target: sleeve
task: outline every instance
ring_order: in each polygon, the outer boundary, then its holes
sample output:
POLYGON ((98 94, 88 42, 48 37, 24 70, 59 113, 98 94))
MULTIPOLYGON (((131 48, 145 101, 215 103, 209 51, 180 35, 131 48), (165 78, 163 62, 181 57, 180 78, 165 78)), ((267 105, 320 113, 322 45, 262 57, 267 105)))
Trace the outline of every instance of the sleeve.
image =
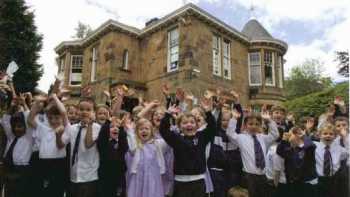
POLYGON ((272 120, 270 120, 268 124, 269 130, 268 135, 262 135, 265 142, 267 146, 270 146, 274 141, 278 139, 279 135, 278 128, 276 122, 275 122, 272 120))
POLYGON ((101 126, 99 124, 95 123, 93 123, 92 127, 93 131, 92 129, 92 135, 93 141, 96 141, 99 135, 101 128, 101 126))
POLYGON ((105 151, 108 143, 108 141, 109 123, 107 123, 102 126, 97 138, 96 143, 98 150, 101 156, 105 151))
POLYGON ((285 159, 289 156, 287 155, 291 155, 291 147, 289 142, 284 140, 283 139, 280 143, 279 145, 278 143, 277 149, 276 151, 278 155, 284 159, 285 159))
POLYGON ((61 137, 62 142, 66 145, 69 143, 71 138, 70 139, 71 134, 73 131, 74 128, 75 130, 74 126, 69 123, 68 123, 65 128, 65 130, 61 137))
POLYGON ((236 129, 236 133, 240 133, 241 128, 243 121, 243 113, 244 115, 243 110, 241 104, 237 103, 238 104, 234 104, 234 109, 236 109, 241 115, 237 120, 236 129))
POLYGON ((283 158, 281 157, 276 153, 274 153, 273 156, 273 170, 276 171, 282 171, 284 170, 283 166, 284 162, 283 163, 283 158))
POLYGON ((229 123, 226 133, 230 142, 236 144, 237 146, 238 134, 236 132, 236 130, 237 120, 233 118, 231 118, 229 122, 229 123))
POLYGON ((160 124, 159 131, 162 137, 168 145, 169 145, 173 148, 179 147, 183 145, 184 143, 180 134, 176 134, 176 133, 171 131, 170 128, 170 124, 171 114, 167 113, 166 113, 164 117, 162 119, 160 124))
POLYGON ((12 136, 13 136, 11 129, 11 125, 10 122, 11 116, 8 114, 4 114, 0 120, 0 123, 3 128, 5 132, 6 137, 8 137, 8 138, 12 136))
POLYGON ((204 130, 204 131, 199 134, 202 134, 204 138, 204 143, 206 144, 210 142, 215 136, 217 132, 216 122, 214 117, 211 112, 206 112, 206 118, 207 126, 204 130))
POLYGON ((121 151, 121 152, 125 153, 127 152, 129 148, 127 138, 127 133, 125 132, 123 127, 120 127, 119 129, 119 133, 118 140, 120 145, 119 147, 121 151))

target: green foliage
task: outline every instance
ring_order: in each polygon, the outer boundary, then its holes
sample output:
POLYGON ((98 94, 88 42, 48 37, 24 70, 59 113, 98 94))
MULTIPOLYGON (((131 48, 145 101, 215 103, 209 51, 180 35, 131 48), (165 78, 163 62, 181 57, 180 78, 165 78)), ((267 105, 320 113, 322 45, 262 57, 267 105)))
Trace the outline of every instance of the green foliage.
POLYGON ((347 105, 348 105, 349 101, 349 85, 346 81, 342 83, 338 84, 334 87, 326 89, 326 90, 311 94, 291 100, 284 103, 285 106, 289 112, 293 112, 296 116, 298 118, 305 116, 311 115, 318 116, 325 112, 327 105, 333 102, 335 97, 337 96, 341 96, 344 100, 347 105))
POLYGON ((37 82, 43 74, 42 65, 38 64, 37 61, 39 57, 39 52, 42 47, 42 35, 38 34, 34 22, 34 15, 25 4, 23 0, 2 0, 0 3, 0 69, 5 70, 10 62, 13 60, 18 64, 19 68, 14 77, 14 84, 17 91, 22 92, 30 91, 32 92, 37 85, 37 82))
POLYGON ((292 68, 290 76, 286 79, 285 84, 286 95, 287 99, 292 99, 312 93, 320 91, 332 86, 332 82, 330 78, 321 77, 323 65, 318 60, 312 59, 311 60, 307 60, 300 66, 292 68))
POLYGON ((75 28, 76 32, 75 36, 72 36, 75 38, 82 39, 88 36, 92 33, 92 30, 90 26, 79 21, 78 24, 79 25, 75 28))

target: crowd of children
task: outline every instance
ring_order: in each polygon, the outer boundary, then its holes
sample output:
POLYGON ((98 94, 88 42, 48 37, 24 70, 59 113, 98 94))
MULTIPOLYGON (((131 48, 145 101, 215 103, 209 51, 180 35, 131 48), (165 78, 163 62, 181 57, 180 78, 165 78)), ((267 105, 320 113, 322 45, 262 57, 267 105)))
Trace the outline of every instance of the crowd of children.
POLYGON ((30 93, 16 95, 13 88, 5 89, 12 94, 0 122, 6 140, 3 153, 4 174, 1 178, 1 190, 5 197, 45 196, 60 197, 193 197, 237 197, 241 196, 260 197, 344 197, 349 195, 349 123, 347 110, 344 102, 338 96, 321 117, 303 117, 298 121, 282 107, 274 106, 270 109, 264 109, 259 113, 243 110, 236 92, 230 91, 232 103, 228 103, 222 96, 220 89, 215 93, 207 91, 199 101, 192 95, 178 88, 174 97, 165 84, 162 89, 165 103, 156 100, 147 102, 140 98, 136 106, 127 106, 129 89, 124 85, 120 85, 111 93, 105 91, 106 103, 98 106, 89 95, 83 95, 77 104, 63 104, 65 91, 60 89, 58 80, 49 94, 32 97, 30 93))

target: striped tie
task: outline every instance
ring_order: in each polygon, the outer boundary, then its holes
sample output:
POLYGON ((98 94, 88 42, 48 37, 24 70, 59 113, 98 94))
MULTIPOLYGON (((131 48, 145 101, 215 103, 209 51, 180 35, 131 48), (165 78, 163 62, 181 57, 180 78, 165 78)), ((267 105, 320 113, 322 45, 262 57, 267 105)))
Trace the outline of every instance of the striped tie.
POLYGON ((332 159, 331 154, 329 150, 329 145, 326 145, 324 155, 324 169, 323 167, 324 176, 328 176, 327 177, 331 175, 331 171, 332 159))
POLYGON ((255 159, 256 167, 262 169, 262 171, 265 167, 265 162, 264 155, 261 145, 258 140, 256 135, 252 135, 254 141, 254 145, 255 159))

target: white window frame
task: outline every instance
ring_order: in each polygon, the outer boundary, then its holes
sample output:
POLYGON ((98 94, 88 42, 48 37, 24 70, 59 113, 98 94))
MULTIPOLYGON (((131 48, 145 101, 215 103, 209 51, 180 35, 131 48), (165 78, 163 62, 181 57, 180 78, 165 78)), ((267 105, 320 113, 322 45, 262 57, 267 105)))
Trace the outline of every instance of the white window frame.
POLYGON ((172 72, 178 70, 179 66, 179 32, 177 27, 168 31, 168 48, 167 53, 168 51, 167 64, 167 72, 172 72), (177 38, 173 39, 172 36, 175 34, 172 34, 176 31, 177 33, 177 38), (172 67, 172 64, 175 63, 176 61, 177 63, 176 67, 172 67), (177 52, 173 53, 171 52, 176 49, 177 47, 177 52), (172 57, 176 57, 174 59, 172 62, 172 57))
POLYGON ((279 87, 282 88, 283 88, 283 84, 284 86, 283 81, 284 83, 283 74, 283 56, 279 55, 278 58, 279 75, 279 87))
POLYGON ((226 80, 227 79, 231 80, 231 61, 230 54, 231 42, 230 42, 226 40, 224 40, 223 45, 223 76, 226 80), (226 69, 228 74, 226 77, 225 73, 226 69))
POLYGON ((82 70, 80 74, 81 74, 81 79, 80 84, 72 84, 72 76, 73 72, 72 74, 73 66, 73 61, 74 57, 80 57, 82 58, 81 71, 83 68, 83 55, 71 55, 71 59, 70 70, 70 75, 69 82, 70 86, 81 86, 82 78, 82 70))
POLYGON ((65 58, 60 58, 60 63, 59 72, 57 73, 61 74, 59 73, 64 73, 65 67, 65 58))
POLYGON ((212 55, 213 63, 213 75, 217 76, 221 76, 221 43, 221 38, 217 35, 213 35, 212 40, 212 49, 213 57, 212 55), (214 40, 217 40, 216 45, 215 44, 214 40), (217 58, 217 62, 216 60, 217 58))
POLYGON ((271 51, 264 51, 264 72, 265 70, 264 74, 265 84, 267 86, 275 86, 275 58, 274 60, 275 56, 275 53, 271 51), (266 76, 266 68, 269 67, 270 67, 272 71, 271 73, 272 77, 272 82, 270 83, 268 83, 266 76), (270 59, 271 59, 271 64, 268 64, 267 60, 270 60, 265 57, 267 56, 265 55, 270 54, 271 54, 271 55, 270 59))
POLYGON ((124 70, 128 70, 129 69, 128 64, 128 51, 126 48, 123 53, 123 63, 122 67, 124 70))
POLYGON ((91 82, 92 82, 96 81, 97 71, 97 52, 96 47, 93 47, 92 50, 92 59, 91 74, 91 82))
POLYGON ((248 65, 249 75, 249 82, 250 86, 260 86, 262 85, 262 81, 261 66, 261 56, 260 52, 249 52, 248 55, 248 63, 249 67, 248 65), (260 67, 259 71, 260 70, 259 74, 260 76, 260 82, 258 83, 252 83, 251 80, 252 74, 251 76, 252 72, 251 74, 251 68, 252 64, 251 66, 250 55, 252 54, 258 54, 259 58, 259 65, 255 65, 253 66, 258 66, 260 67))

